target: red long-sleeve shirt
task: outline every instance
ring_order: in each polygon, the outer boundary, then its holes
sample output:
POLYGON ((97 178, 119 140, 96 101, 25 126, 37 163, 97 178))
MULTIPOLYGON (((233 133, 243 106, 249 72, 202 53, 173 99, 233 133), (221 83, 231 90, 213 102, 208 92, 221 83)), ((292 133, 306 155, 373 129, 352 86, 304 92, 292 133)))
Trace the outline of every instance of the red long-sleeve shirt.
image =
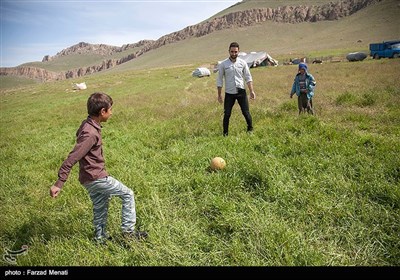
POLYGON ((102 147, 101 126, 89 116, 83 121, 76 133, 77 140, 75 146, 61 166, 58 173, 58 179, 55 185, 61 189, 66 181, 73 166, 79 161, 79 182, 82 184, 109 176, 105 168, 105 161, 103 155, 102 147))

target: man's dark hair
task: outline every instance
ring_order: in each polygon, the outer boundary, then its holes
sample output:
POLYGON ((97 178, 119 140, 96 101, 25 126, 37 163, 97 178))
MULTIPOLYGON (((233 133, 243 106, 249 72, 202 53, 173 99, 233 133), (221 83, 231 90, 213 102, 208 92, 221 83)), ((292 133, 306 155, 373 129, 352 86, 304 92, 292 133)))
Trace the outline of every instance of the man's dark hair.
POLYGON ((88 98, 87 105, 87 109, 89 116, 99 116, 100 114, 101 109, 105 109, 106 111, 112 107, 113 103, 113 102, 112 98, 108 95, 104 93, 100 92, 95 92, 88 98))
POLYGON ((239 48, 239 44, 236 42, 232 42, 229 47, 229 49, 233 47, 236 48, 236 47, 239 48))

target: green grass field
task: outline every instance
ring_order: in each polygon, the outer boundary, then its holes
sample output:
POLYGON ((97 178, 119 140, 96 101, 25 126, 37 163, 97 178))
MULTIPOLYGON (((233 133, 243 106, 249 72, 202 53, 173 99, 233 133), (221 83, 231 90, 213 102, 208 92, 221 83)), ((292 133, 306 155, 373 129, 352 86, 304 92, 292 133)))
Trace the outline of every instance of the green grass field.
POLYGON ((0 190, 0 249, 19 250, 23 244, 30 246, 27 254, 16 257, 15 265, 2 261, 5 266, 398 266, 400 258, 400 158, 400 59, 365 60, 360 62, 327 63, 308 67, 317 80, 314 102, 316 116, 297 115, 297 100, 288 98, 297 66, 264 67, 252 69, 257 98, 249 103, 256 131, 251 135, 245 133, 246 126, 237 104, 232 113, 229 137, 222 137, 222 106, 217 101, 215 74, 204 78, 192 78, 193 65, 171 68, 107 72, 86 77, 87 91, 73 91, 71 85, 81 79, 1 89, 0 190), (115 241, 99 247, 92 240, 92 204, 85 190, 77 181, 78 165, 74 168, 59 197, 51 200, 48 189, 56 181, 58 169, 75 144, 75 132, 86 115, 86 100, 94 91, 104 91, 114 98, 113 116, 102 128, 106 166, 110 174, 132 188, 135 192, 138 228, 149 231, 150 236, 147 242, 122 242, 119 229, 121 204, 117 198, 111 199, 108 228, 115 241), (224 157, 228 165, 222 172, 209 172, 209 161, 216 156, 224 157))

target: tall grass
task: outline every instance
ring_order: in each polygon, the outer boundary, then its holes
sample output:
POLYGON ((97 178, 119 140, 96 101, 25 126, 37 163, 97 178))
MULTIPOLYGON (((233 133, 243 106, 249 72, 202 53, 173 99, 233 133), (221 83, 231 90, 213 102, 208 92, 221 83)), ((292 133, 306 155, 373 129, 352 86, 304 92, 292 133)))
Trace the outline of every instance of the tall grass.
POLYGON ((297 115, 297 100, 288 98, 297 66, 268 67, 252 69, 257 99, 250 103, 255 129, 252 135, 246 134, 244 120, 236 103, 232 114, 229 137, 222 137, 222 108, 216 97, 215 76, 200 78, 191 77, 191 67, 156 69, 94 75, 86 78, 88 91, 71 91, 71 81, 65 81, 1 90, 0 189, 0 248, 18 250, 23 245, 29 245, 28 253, 17 257, 15 266, 296 266, 398 266, 400 258, 400 209, 400 159, 399 129, 400 117, 400 60, 393 59, 312 65, 308 68, 318 81, 314 102, 316 116, 297 115), (78 166, 74 168, 59 197, 53 200, 49 196, 49 187, 55 182, 59 166, 75 144, 75 131, 86 116, 86 100, 93 91, 104 91, 111 95, 115 101, 112 118, 102 126, 107 171, 134 190, 138 219, 137 227, 148 231, 150 236, 147 242, 124 242, 120 235, 120 200, 112 198, 109 213, 109 230, 115 241, 99 247, 93 242, 92 205, 86 192, 77 179, 78 166), (227 161, 227 168, 219 172, 209 172, 209 159, 220 155, 227 161))

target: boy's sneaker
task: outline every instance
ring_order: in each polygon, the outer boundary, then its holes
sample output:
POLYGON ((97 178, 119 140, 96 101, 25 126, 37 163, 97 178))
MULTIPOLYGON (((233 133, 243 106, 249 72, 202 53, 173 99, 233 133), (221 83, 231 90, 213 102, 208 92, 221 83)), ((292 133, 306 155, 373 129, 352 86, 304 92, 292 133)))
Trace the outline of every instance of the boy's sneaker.
POLYGON ((146 239, 148 237, 148 233, 145 231, 140 231, 136 230, 133 232, 125 232, 123 235, 124 237, 128 239, 132 239, 133 238, 137 240, 146 239))
POLYGON ((99 245, 103 245, 106 244, 107 241, 112 241, 112 237, 107 234, 106 236, 98 237, 95 238, 95 243, 99 245))

